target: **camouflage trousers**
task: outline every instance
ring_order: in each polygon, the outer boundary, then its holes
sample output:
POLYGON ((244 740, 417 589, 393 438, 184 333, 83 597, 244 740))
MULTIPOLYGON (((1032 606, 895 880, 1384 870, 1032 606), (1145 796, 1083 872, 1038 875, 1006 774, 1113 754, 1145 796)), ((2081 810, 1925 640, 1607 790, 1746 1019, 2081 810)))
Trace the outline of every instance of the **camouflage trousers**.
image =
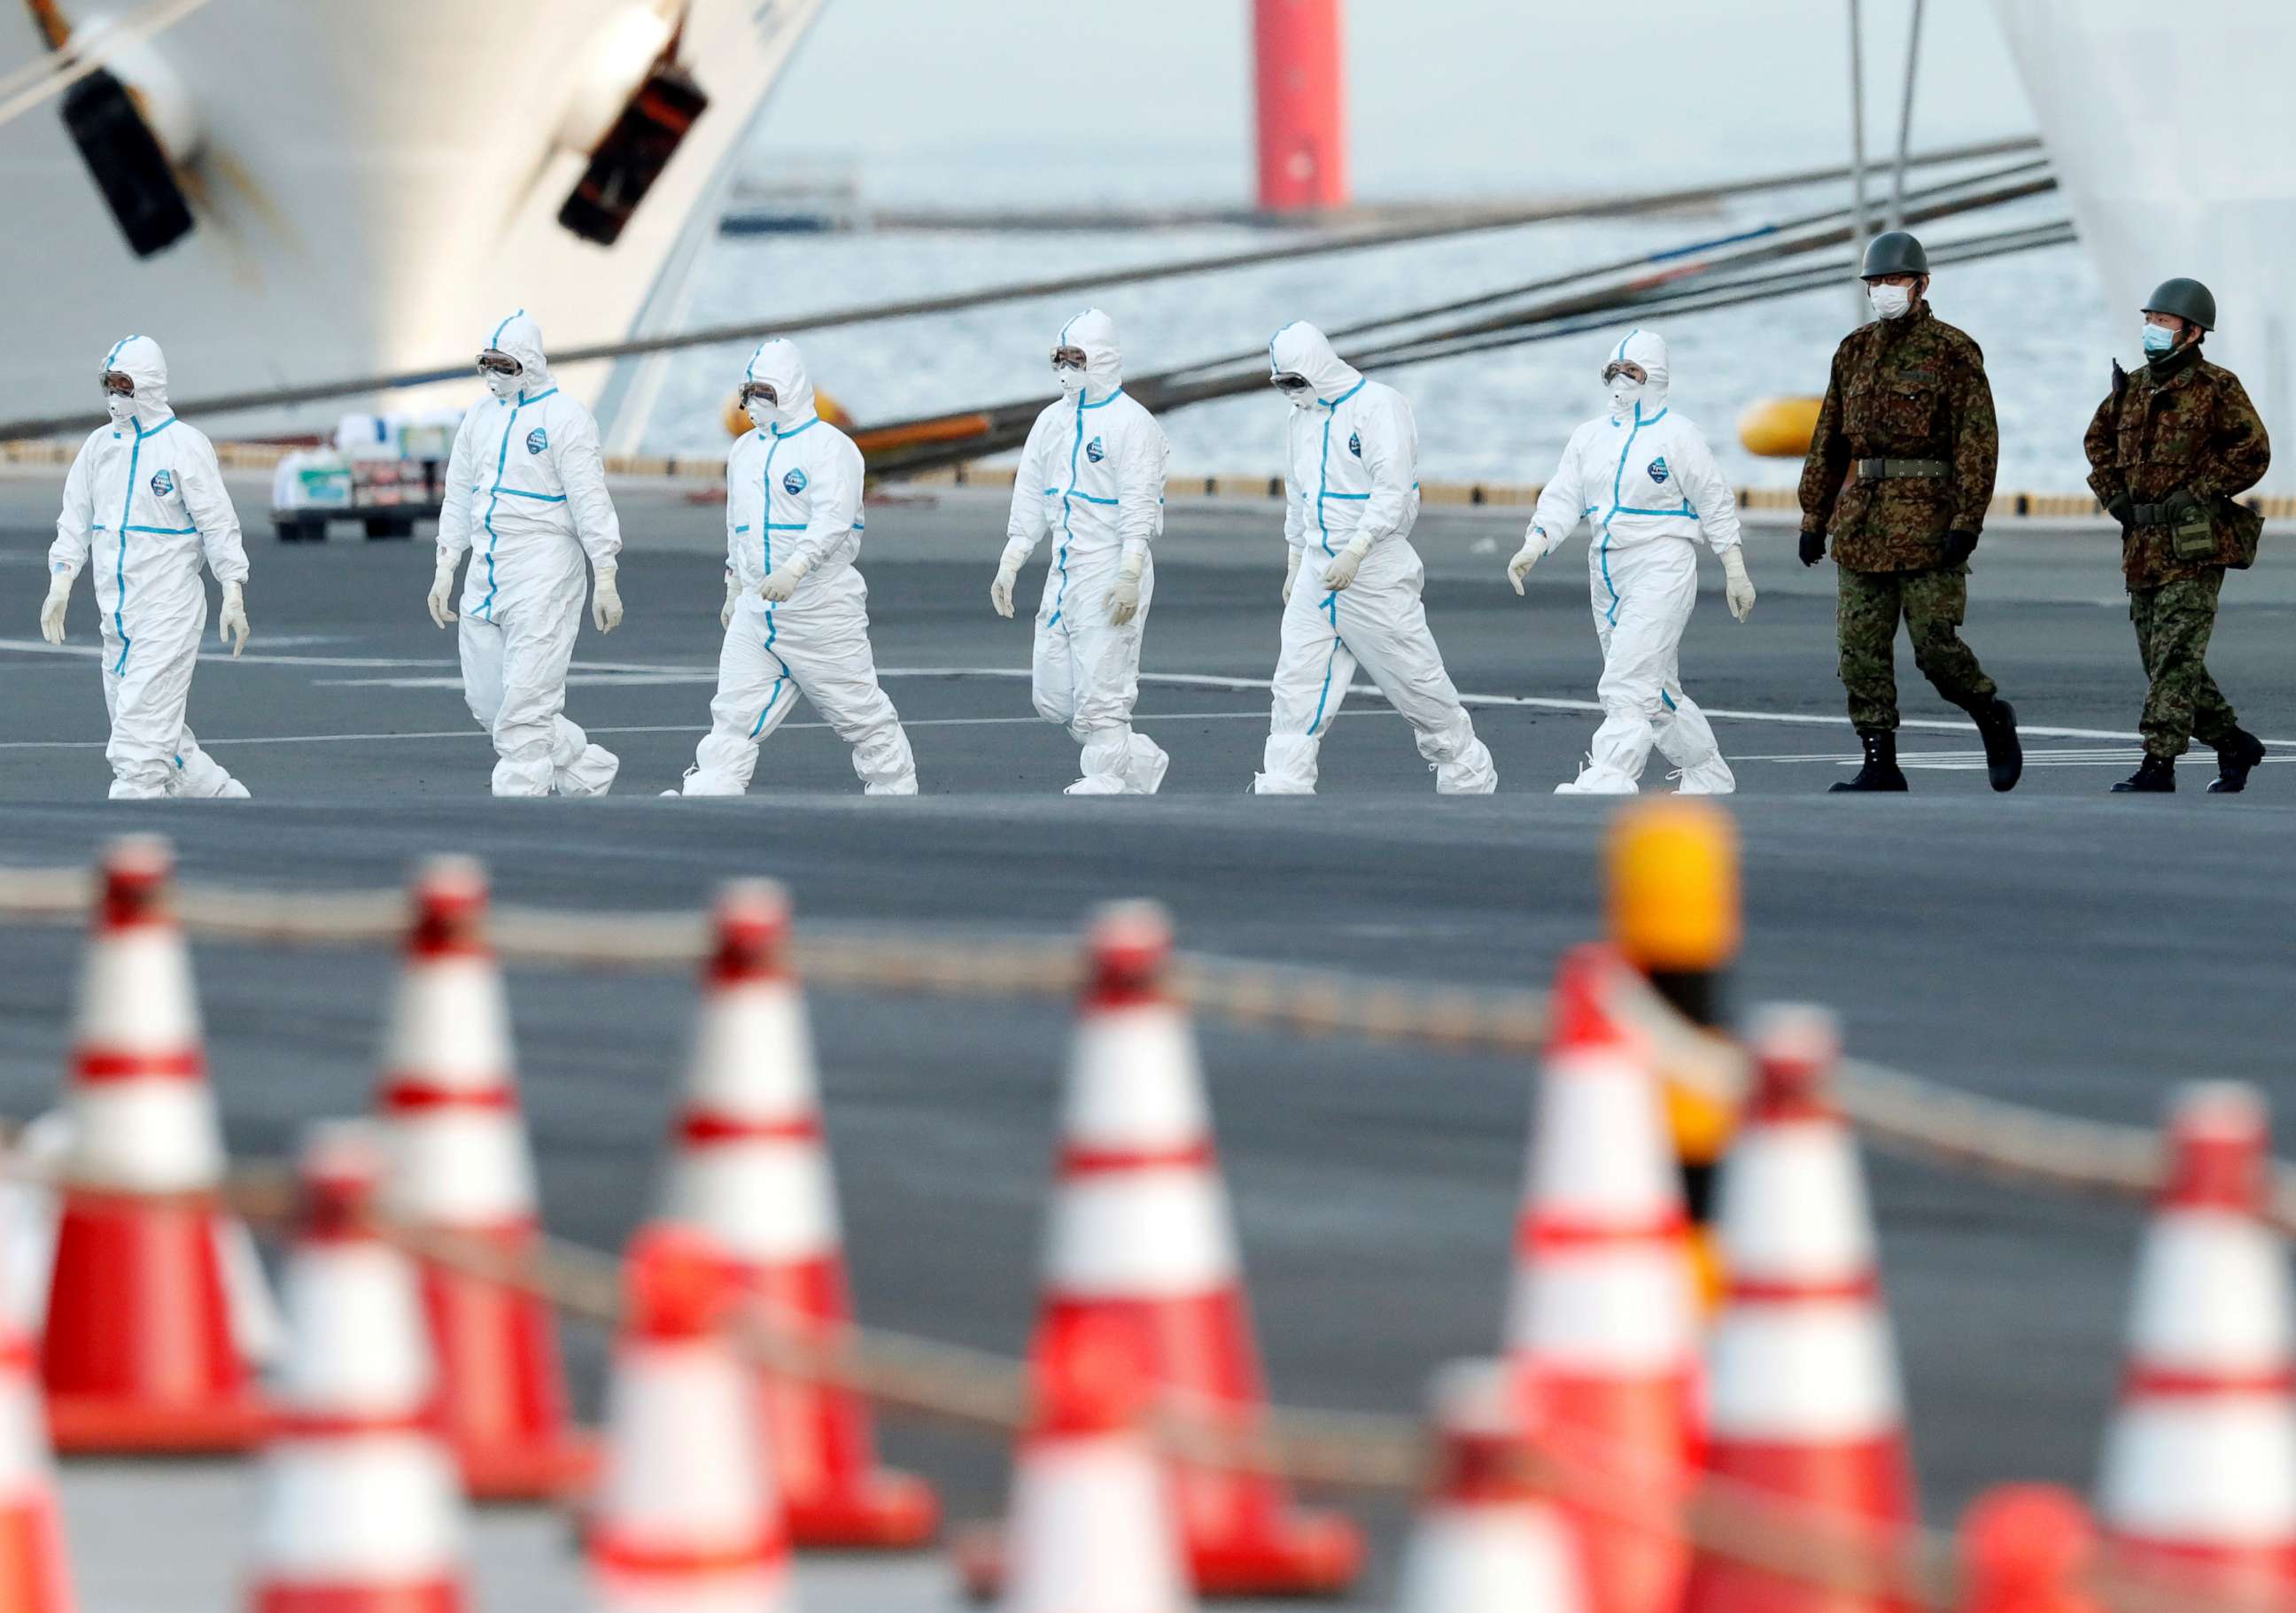
POLYGON ((1996 695, 1997 687, 1956 631, 1966 614, 1966 571, 1959 568, 1904 572, 1866 572, 1837 566, 1840 671, 1853 725, 1860 731, 1895 731, 1898 725, 1893 648, 1899 619, 1906 623, 1917 667, 1947 700, 1967 710, 1981 708, 1996 695))
POLYGON ((2205 667, 2204 656, 2211 636, 2225 574, 2221 567, 2207 567, 2196 576, 2173 580, 2154 588, 2132 591, 2130 614, 2150 689, 2139 725, 2147 755, 2170 758, 2185 752, 2194 736, 2213 748, 2229 737, 2237 725, 2234 710, 2205 667))

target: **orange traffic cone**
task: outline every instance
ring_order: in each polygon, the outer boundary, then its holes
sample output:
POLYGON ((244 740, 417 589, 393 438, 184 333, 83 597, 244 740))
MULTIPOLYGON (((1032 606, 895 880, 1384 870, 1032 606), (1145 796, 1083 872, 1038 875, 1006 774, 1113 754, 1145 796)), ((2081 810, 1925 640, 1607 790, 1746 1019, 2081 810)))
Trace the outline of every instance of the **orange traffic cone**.
POLYGON ((2268 1186, 2267 1124, 2261 1098, 2251 1088, 2228 1084, 2194 1084, 2179 1093, 2169 1126, 2170 1170, 2140 1250, 2131 1311, 2128 1369, 2103 1453, 2098 1511, 2117 1560, 2222 1595, 2285 1599, 2296 1586, 2296 1378, 2284 1244, 2262 1219, 2268 1186))
POLYGON ((314 1128, 300 1164, 303 1208, 284 1287, 290 1339, 276 1388, 275 1415, 265 1455, 250 1606, 253 1613, 460 1613, 464 1607, 461 1502, 455 1468, 436 1429, 434 1375, 413 1268, 370 1224, 383 1167, 380 1141, 365 1123, 339 1122, 314 1128))
POLYGON ((0 1316, 0 1608, 13 1613, 70 1613, 74 1606, 33 1348, 11 1320, 0 1316))
MULTIPOLYGON (((415 1229, 459 1240, 481 1252, 513 1256, 532 1247, 539 1233, 531 1159, 515 1086, 508 1014, 496 967, 483 931, 488 892, 482 869, 468 858, 439 858, 422 869, 414 890, 412 924, 390 1015, 378 1107, 388 1128, 391 1160, 383 1200, 392 1217, 415 1229)), ((554 1318, 542 1299, 441 1264, 425 1263, 422 1283, 442 1388, 444 1427, 471 1494, 480 1500, 538 1499, 559 1494, 587 1473, 591 1452, 571 1426, 554 1318)))
POLYGON ((2080 1584, 2095 1555, 2095 1534, 2086 1509, 2073 1493, 2054 1486, 2029 1484, 1999 1486, 1980 1495, 1964 1514, 1956 1540, 1962 1578, 1959 1613, 2102 1613, 2080 1584))
MULTIPOLYGON (((1707 1470, 1792 1506, 1814 1527, 1886 1549, 1912 1520, 1912 1489, 1892 1334, 1882 1304, 1868 1209, 1855 1145, 1827 1091, 1840 1047, 1833 1019, 1816 1008, 1772 1009, 1753 1037, 1757 1077, 1742 1129, 1723 1167, 1719 1225, 1728 1286, 1712 1339, 1707 1470)), ((1806 1585, 1721 1554, 1701 1552, 1692 1568, 1685 1613, 1866 1613, 1896 1605, 1884 1594, 1806 1585)))
MULTIPOLYGON (((1189 1021, 1164 988, 1172 935, 1165 913, 1151 904, 1126 904, 1103 910, 1089 936, 1090 971, 1070 1069, 1047 1257, 1040 1341, 1086 1318, 1103 1317, 1136 1331, 1158 1386, 1237 1441, 1249 1441, 1263 1419, 1265 1390, 1225 1193, 1218 1170, 1189 1021)), ((1174 1470, 1181 1524, 1195 1590, 1207 1596, 1325 1594, 1341 1592, 1361 1567, 1361 1536, 1343 1518, 1298 1511, 1282 1484, 1263 1475, 1184 1463, 1174 1470)), ((960 1546, 960 1568, 977 1593, 995 1583, 994 1554, 970 1542, 960 1546)))
MULTIPOLYGON (((802 996, 787 963, 789 905, 779 887, 755 881, 730 887, 717 905, 717 947, 705 972, 703 1011, 677 1125, 664 1214, 697 1227, 730 1254, 750 1290, 761 1298, 767 1323, 803 1342, 827 1347, 851 1325, 849 1290, 830 1159, 822 1127, 816 1077, 802 996)), ((767 1373, 760 1378, 771 1453, 792 1540, 799 1547, 914 1547, 929 1541, 938 1523, 938 1502, 922 1480, 878 1469, 869 1409, 851 1390, 767 1373)))
POLYGON ((1141 1429, 1152 1392, 1136 1331, 1103 1317, 1080 1316, 1051 1327, 1035 1361, 1038 1403, 1035 1424, 1019 1447, 1006 1537, 1004 1613, 1188 1613, 1194 1606, 1167 1481, 1141 1429))
POLYGON ((1496 1363, 1467 1362, 1448 1368, 1436 1377, 1433 1408, 1440 1453, 1434 1485, 1418 1517, 1403 1564, 1397 1604, 1403 1613, 1591 1613, 1581 1571, 1579 1542, 1563 1514, 1532 1486, 1517 1465, 1529 1452, 1503 1369, 1496 1363))
POLYGON ((787 1541, 771 1475, 756 1435, 759 1416, 753 1380, 725 1334, 739 1300, 738 1281, 725 1253, 693 1228, 658 1225, 641 1232, 628 1257, 629 1309, 610 1384, 604 1460, 586 1543, 596 1608, 603 1613, 777 1613, 790 1607, 787 1541))
POLYGON ((72 1126, 54 1248, 41 1363, 53 1439, 62 1451, 136 1453, 242 1450, 258 1437, 262 1418, 234 1331, 219 1240, 227 1229, 217 1200, 226 1162, 201 1049, 201 1032, 186 949, 167 900, 173 858, 164 841, 139 837, 114 842, 102 861, 102 887, 81 979, 74 1061, 66 1100, 72 1126))
POLYGON ((1518 1236, 1518 1270, 1509 1339, 1512 1370, 1525 1432, 1558 1461, 1597 1470, 1611 1492, 1633 1495, 1650 1515, 1630 1519, 1605 1509, 1571 1507, 1570 1514, 1585 1543, 1587 1598, 1595 1613, 1675 1613, 1690 1560, 1678 1511, 1693 1473, 1699 1304, 1680 1178, 1669 1136, 1660 1088, 1646 1054, 1610 1014, 1606 995, 1625 968, 1609 947, 1584 946, 1567 954, 1558 972, 1518 1236))

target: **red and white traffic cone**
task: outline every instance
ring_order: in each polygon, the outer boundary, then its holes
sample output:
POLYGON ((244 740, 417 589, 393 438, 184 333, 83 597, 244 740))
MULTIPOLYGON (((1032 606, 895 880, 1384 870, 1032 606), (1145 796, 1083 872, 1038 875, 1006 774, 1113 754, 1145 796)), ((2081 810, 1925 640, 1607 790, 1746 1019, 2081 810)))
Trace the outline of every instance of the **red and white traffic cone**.
MULTIPOLYGON (((1226 1196, 1217 1167, 1200 1069, 1188 1019, 1165 987, 1172 937, 1166 914, 1152 904, 1125 904, 1103 910, 1089 935, 1090 971, 1068 1081, 1062 1145, 1048 1242, 1040 1341, 1086 1318, 1106 1318, 1136 1332, 1159 1388, 1236 1442, 1249 1442, 1263 1421, 1266 1394, 1226 1196)), ((1205 1596, 1338 1594, 1362 1564, 1361 1536, 1343 1518, 1298 1511, 1282 1483, 1264 1475, 1180 1462, 1172 1472, 1194 1588, 1205 1596)), ((970 1540, 959 1544, 960 1568, 977 1594, 995 1585, 994 1551, 970 1540)))
POLYGON ((1550 1499, 1538 1491, 1519 1466, 1529 1451, 1503 1368, 1496 1362, 1466 1362, 1445 1369, 1436 1379, 1433 1409, 1439 1451, 1434 1483, 1418 1515, 1402 1567, 1397 1605, 1405 1613, 1595 1613, 1586 1592, 1578 1533, 1550 1499))
MULTIPOLYGON (((778 886, 750 881, 729 887, 717 905, 715 950, 704 975, 704 999, 665 1199, 666 1217, 698 1227, 728 1252, 768 1325, 803 1344, 828 1348, 852 1325, 849 1288, 831 1162, 822 1126, 815 1063, 802 995, 788 963, 789 904, 778 886)), ((767 1416, 767 1437, 792 1540, 799 1547, 906 1548, 926 1543, 938 1526, 938 1502, 922 1480, 878 1468, 869 1408, 849 1388, 766 1373, 759 1385, 767 1416)))
POLYGON ((756 1436, 759 1415, 753 1377, 726 1335, 740 1300, 738 1280, 726 1254, 693 1228, 658 1225, 643 1231, 628 1251, 628 1319, 617 1347, 609 1392, 603 1467, 587 1534, 594 1604, 603 1613, 778 1613, 790 1606, 788 1544, 771 1473, 756 1436))
POLYGON ((67 1107, 71 1126, 40 1360, 54 1443, 62 1451, 139 1453, 244 1449, 258 1438, 262 1416, 234 1329, 220 1241, 229 1232, 218 1199, 226 1161, 201 1047, 201 1031, 186 947, 168 901, 173 856, 163 840, 138 837, 113 842, 103 859, 101 892, 82 975, 67 1107))
POLYGON ((1607 1003, 1625 968, 1611 948, 1590 945, 1567 954, 1557 974, 1517 1240, 1517 1275, 1510 1329, 1510 1366, 1524 1432, 1559 1462, 1586 1466, 1601 1488, 1634 1497, 1641 1517, 1621 1517, 1616 1509, 1570 1506, 1568 1513, 1585 1543, 1587 1598, 1595 1613, 1675 1613, 1690 1560, 1679 1511, 1694 1471, 1699 1300, 1685 1208, 1659 1084, 1647 1052, 1615 1019, 1607 1003))
POLYGON ((2139 1253, 2130 1318, 2128 1368, 2103 1453, 2098 1509, 2116 1560, 2220 1595, 2284 1601, 2296 1587, 2296 1357, 2292 1343, 2285 1247, 2264 1219, 2270 1166, 2264 1102, 2251 1088, 2230 1084, 2194 1084, 2179 1093, 2169 1126, 2170 1168, 2139 1253))
MULTIPOLYGON (((1764 1016, 1753 1037, 1756 1085, 1721 1180, 1720 1226, 1727 1288, 1711 1341, 1707 1471, 1771 1498, 1834 1536, 1888 1549, 1913 1519, 1912 1486, 1893 1338, 1882 1299, 1868 1208, 1856 1146, 1828 1092, 1840 1040, 1833 1017, 1815 1008, 1775 1008, 1764 1016)), ((1886 1593, 1807 1585, 1717 1552, 1699 1552, 1683 1603, 1686 1613, 1867 1613, 1896 1605, 1886 1593)))
POLYGON ((2035 1484, 2001 1485, 1982 1494, 1964 1514, 1956 1539, 1962 1584, 1957 1613, 2102 1613, 2101 1606, 2082 1585, 2096 1552, 2095 1528, 2079 1497, 2057 1486, 2035 1484))
POLYGON ((53 1470, 33 1348, 12 1321, 0 1317, 0 1607, 11 1613, 71 1613, 74 1604, 55 1491, 53 1470))
POLYGON ((1101 1317, 1078 1316, 1051 1329, 1034 1363, 1038 1402, 1035 1422, 1018 1449, 1006 1540, 1004 1613, 1187 1613, 1194 1605, 1166 1476, 1143 1431, 1152 1391, 1136 1331, 1101 1317))
POLYGON ((275 1388, 275 1416, 264 1461, 250 1602, 250 1613, 460 1613, 463 1609, 462 1505, 456 1470, 437 1431, 434 1376, 413 1265, 376 1233, 372 1224, 383 1165, 380 1140, 365 1123, 339 1122, 315 1127, 300 1161, 302 1214, 284 1284, 290 1343, 275 1388))
MULTIPOLYGON (((395 1220, 488 1253, 513 1257, 533 1247, 540 1236, 533 1167, 515 1085, 508 1011, 484 927, 488 894, 483 871, 470 858, 439 858, 423 867, 414 889, 412 922, 390 1015, 378 1102, 391 1151, 383 1203, 395 1220)), ((543 1299, 439 1263, 424 1263, 421 1277, 442 1389, 443 1426, 471 1494, 480 1500, 541 1499, 559 1494, 587 1475, 593 1453, 570 1424, 554 1319, 543 1299)))

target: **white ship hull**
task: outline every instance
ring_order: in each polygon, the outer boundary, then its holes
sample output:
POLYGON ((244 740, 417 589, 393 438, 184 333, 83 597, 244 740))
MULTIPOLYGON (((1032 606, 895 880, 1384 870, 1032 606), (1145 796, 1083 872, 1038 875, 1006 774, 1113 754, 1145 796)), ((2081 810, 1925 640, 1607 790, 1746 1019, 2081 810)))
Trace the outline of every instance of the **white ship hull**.
MULTIPOLYGON (((2208 342, 2209 356, 2239 373, 2282 450, 2265 485, 2274 491, 2296 490, 2296 348, 2292 348, 2292 319, 2296 319, 2296 102, 2286 79, 2296 55, 2296 4, 2281 0, 1997 0, 1997 11, 2033 104, 2080 237, 2094 257, 2115 309, 2127 315, 2125 363, 2133 363, 2142 301, 2162 279, 2186 274, 2208 283, 2218 302, 2220 329, 2208 342)), ((2101 399, 2107 381, 2103 354, 2093 382, 2101 399)))
MULTIPOLYGON (((536 315, 551 346, 619 340, 676 316, 687 269, 714 224, 733 164, 773 82, 821 0, 689 0, 681 56, 711 101, 613 248, 580 241, 556 221, 586 161, 557 137, 602 35, 634 0, 216 0, 151 43, 193 102, 203 139, 180 173, 198 221, 192 235, 148 261, 132 255, 51 102, 0 128, 0 397, 14 419, 90 407, 102 352, 130 331, 154 335, 168 352, 175 395, 183 398, 468 362, 489 324, 521 306, 536 315)), ((643 377, 599 364, 569 367, 562 382, 635 425, 648 390, 643 377)), ((216 422, 229 430, 324 429, 358 399, 216 422)), ((19 0, 0 0, 0 73, 44 53, 19 0)), ((67 16, 85 29, 95 8, 65 2, 67 16)), ((393 409, 440 399, 392 394, 393 409)))

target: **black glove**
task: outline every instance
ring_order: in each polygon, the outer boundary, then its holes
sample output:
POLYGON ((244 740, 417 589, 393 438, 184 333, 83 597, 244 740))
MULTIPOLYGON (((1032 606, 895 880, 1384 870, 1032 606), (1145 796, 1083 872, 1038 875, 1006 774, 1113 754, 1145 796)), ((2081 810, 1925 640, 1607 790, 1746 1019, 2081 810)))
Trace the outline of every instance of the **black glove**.
POLYGON ((1824 554, 1825 535, 1822 530, 1804 529, 1800 536, 1799 553, 1801 562, 1807 567, 1816 566, 1824 554))
POLYGON ((2202 508, 2201 502, 2189 489, 2179 487, 2169 494, 2160 503, 2166 524, 2173 525, 2181 518, 2192 512, 2202 508))
POLYGON ((1946 564, 1950 567, 1959 566, 1966 563, 1972 554, 1980 541, 1979 533, 1964 529, 1948 531, 1945 540, 1946 564))
POLYGON ((2134 501, 2131 495, 2124 491, 2104 505, 2105 512, 2126 531, 2133 525, 2134 501))

